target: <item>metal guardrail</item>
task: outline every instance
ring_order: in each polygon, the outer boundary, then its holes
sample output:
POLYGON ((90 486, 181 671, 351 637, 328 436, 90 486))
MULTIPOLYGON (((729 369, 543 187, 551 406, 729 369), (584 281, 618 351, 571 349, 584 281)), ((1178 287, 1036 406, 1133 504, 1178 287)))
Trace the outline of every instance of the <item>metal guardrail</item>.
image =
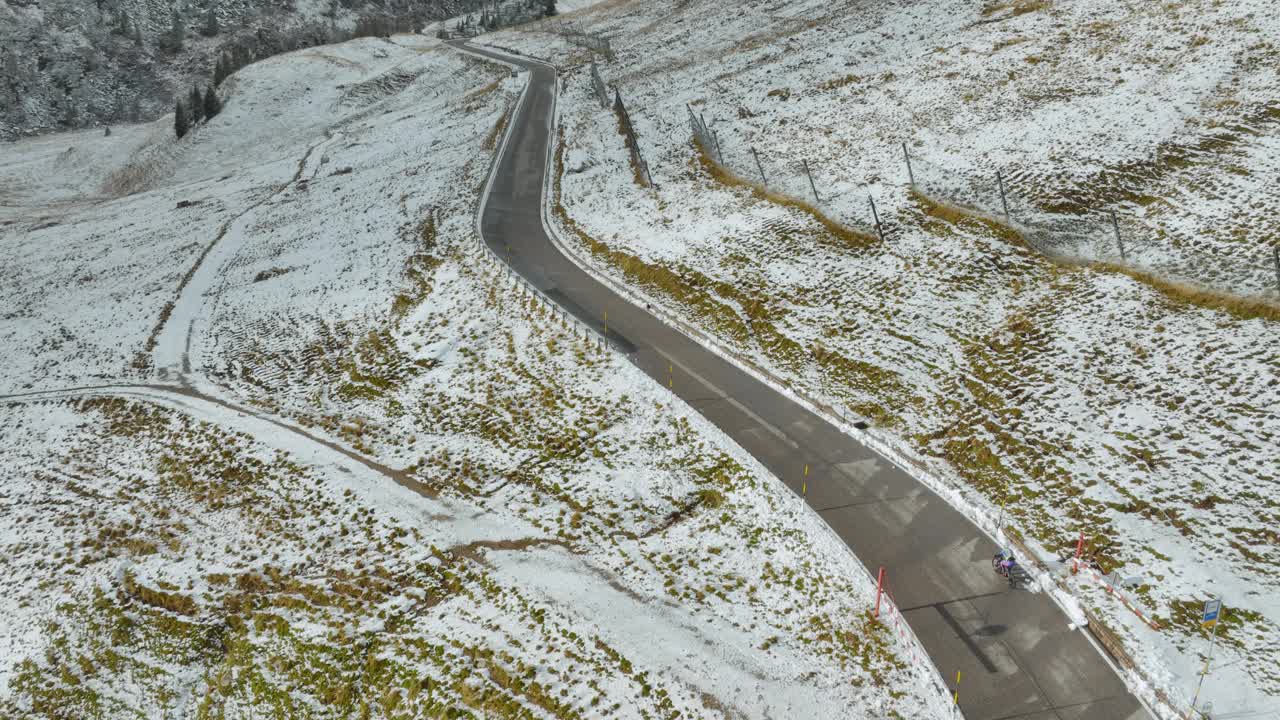
POLYGON ((607 109, 609 106, 609 96, 607 88, 599 72, 598 66, 593 60, 590 66, 593 90, 601 107, 607 109))

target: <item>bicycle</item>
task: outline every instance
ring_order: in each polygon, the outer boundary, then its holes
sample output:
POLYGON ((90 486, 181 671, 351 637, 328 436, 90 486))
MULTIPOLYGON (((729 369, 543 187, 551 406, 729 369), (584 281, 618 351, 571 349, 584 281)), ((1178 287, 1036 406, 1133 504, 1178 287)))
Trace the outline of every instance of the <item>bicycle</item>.
POLYGON ((1016 561, 1011 553, 1002 552, 994 554, 991 562, 993 571, 1007 580, 1011 586, 1015 584, 1015 578, 1014 573, 1016 566, 1016 561))

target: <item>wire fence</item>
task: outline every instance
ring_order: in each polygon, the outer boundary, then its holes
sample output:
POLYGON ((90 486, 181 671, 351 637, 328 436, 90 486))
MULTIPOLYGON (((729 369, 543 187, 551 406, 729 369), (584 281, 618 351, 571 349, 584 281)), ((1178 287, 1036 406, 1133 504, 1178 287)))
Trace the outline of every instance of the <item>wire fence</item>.
POLYGON ((626 144, 631 156, 631 161, 635 174, 637 182, 643 186, 652 187, 654 186, 647 162, 644 159, 640 148, 638 136, 635 130, 629 113, 623 101, 620 91, 615 88, 615 94, 616 98, 614 108, 619 120, 626 144))
POLYGON ((592 83, 592 89, 595 96, 601 107, 607 109, 609 106, 609 95, 608 90, 600 74, 596 63, 593 59, 590 66, 590 70, 592 83))
POLYGON ((655 187, 648 163, 645 159, 639 141, 639 136, 632 121, 630 113, 617 87, 613 87, 614 99, 610 102, 609 89, 600 74, 597 64, 593 61, 590 65, 591 93, 604 109, 612 108, 618 120, 620 129, 624 138, 624 143, 630 155, 630 160, 637 184, 643 187, 655 187))
POLYGON ((810 206, 826 217, 842 226, 867 235, 876 234, 883 240, 886 232, 873 197, 868 195, 866 205, 856 204, 861 215, 835 208, 831 202, 832 198, 819 191, 818 186, 824 182, 819 165, 803 157, 797 161, 789 158, 767 157, 752 146, 731 144, 719 132, 708 125, 703 114, 687 106, 688 118, 693 137, 711 162, 733 175, 774 195, 788 198, 810 206))
POLYGON ((911 154, 905 142, 902 147, 908 182, 919 193, 942 202, 976 212, 1004 223, 1018 231, 1033 248, 1048 256, 1078 262, 1105 262, 1179 282, 1206 287, 1239 296, 1280 296, 1280 247, 1258 248, 1256 261, 1158 242, 1141 219, 1126 213, 1120 208, 1080 205, 1082 211, 1070 214, 1045 210, 1035 199, 1035 188, 1019 174, 1006 175, 999 171, 984 176, 958 172, 911 154))
MULTIPOLYGON (((978 214, 1004 224, 1018 232, 1033 249, 1050 258, 1071 262, 1111 264, 1180 284, 1200 287, 1242 298, 1256 298, 1271 302, 1280 296, 1280 245, 1256 248, 1253 259, 1208 251, 1157 239, 1148 222, 1120 207, 1077 205, 1078 210, 1070 213, 1047 209, 1037 197, 1037 178, 1019 173, 975 173, 955 170, 915 155, 902 143, 904 178, 915 191, 934 201, 978 214)), ((807 203, 840 225, 884 239, 890 226, 869 194, 866 203, 835 202, 820 164, 807 159, 768 157, 750 145, 735 143, 725 125, 709 125, 702 113, 687 107, 690 131, 711 162, 740 179, 774 194, 807 203)), ((1087 198, 1084 187, 1066 194, 1087 198)))
MULTIPOLYGON (((974 174, 948 169, 937 163, 911 154, 905 142, 902 146, 904 174, 909 187, 932 200, 969 211, 1004 224, 1020 233, 1032 248, 1049 257, 1072 261, 1109 263, 1185 283, 1213 288, 1237 296, 1280 297, 1280 246, 1259 248, 1257 262, 1181 247, 1161 247, 1142 218, 1125 212, 1123 207, 1085 206, 1071 213, 1046 209, 1036 196, 1033 178, 1017 173, 974 174)), ((835 209, 834 196, 829 196, 820 167, 806 159, 767 157, 749 144, 732 142, 733 135, 708 125, 702 113, 687 107, 689 132, 710 161, 741 179, 773 193, 810 204, 841 224, 884 235, 887 230, 870 195, 864 217, 850 216, 855 211, 835 209)), ((913 669, 924 674, 925 681, 951 701, 951 711, 959 714, 958 689, 953 690, 890 597, 879 620, 897 636, 913 669)), ((594 62, 591 67, 592 93, 603 106, 608 105, 608 91, 594 62)), ((1121 601, 1146 624, 1154 623, 1121 596, 1121 601)), ((1157 687, 1154 691, 1159 700, 1172 708, 1174 703, 1157 687)), ((704 337, 689 330, 690 337, 704 337)))
POLYGON ((591 50, 613 61, 615 57, 612 47, 610 38, 599 34, 584 31, 571 21, 562 20, 551 24, 551 31, 577 46, 591 50))

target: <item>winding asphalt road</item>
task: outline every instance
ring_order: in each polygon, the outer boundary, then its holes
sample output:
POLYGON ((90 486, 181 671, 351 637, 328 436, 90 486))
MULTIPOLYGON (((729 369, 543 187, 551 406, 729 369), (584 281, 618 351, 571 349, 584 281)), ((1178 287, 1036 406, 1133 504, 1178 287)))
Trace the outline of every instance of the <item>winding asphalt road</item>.
POLYGON ((993 542, 971 522, 919 482, 826 421, 624 299, 566 258, 546 235, 541 215, 557 79, 556 70, 546 65, 456 43, 457 48, 527 69, 529 81, 525 96, 508 129, 480 221, 484 241, 516 271, 569 312, 606 335, 613 346, 665 387, 670 367, 674 369, 674 391, 799 493, 803 466, 809 465, 806 499, 868 568, 886 567, 898 606, 941 672, 952 682, 960 670, 959 703, 968 720, 1136 720, 1150 717, 1084 632, 1070 630, 1066 616, 1046 594, 1012 590, 989 570, 993 542))

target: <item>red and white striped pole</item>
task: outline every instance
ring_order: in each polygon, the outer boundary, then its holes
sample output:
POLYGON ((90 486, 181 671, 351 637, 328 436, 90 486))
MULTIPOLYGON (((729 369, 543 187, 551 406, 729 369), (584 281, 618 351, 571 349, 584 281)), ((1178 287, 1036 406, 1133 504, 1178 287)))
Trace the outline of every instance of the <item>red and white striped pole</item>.
POLYGON ((1079 562, 1083 553, 1084 541, 1084 532, 1080 531, 1079 537, 1072 567, 1072 573, 1075 574, 1078 570, 1079 562))

